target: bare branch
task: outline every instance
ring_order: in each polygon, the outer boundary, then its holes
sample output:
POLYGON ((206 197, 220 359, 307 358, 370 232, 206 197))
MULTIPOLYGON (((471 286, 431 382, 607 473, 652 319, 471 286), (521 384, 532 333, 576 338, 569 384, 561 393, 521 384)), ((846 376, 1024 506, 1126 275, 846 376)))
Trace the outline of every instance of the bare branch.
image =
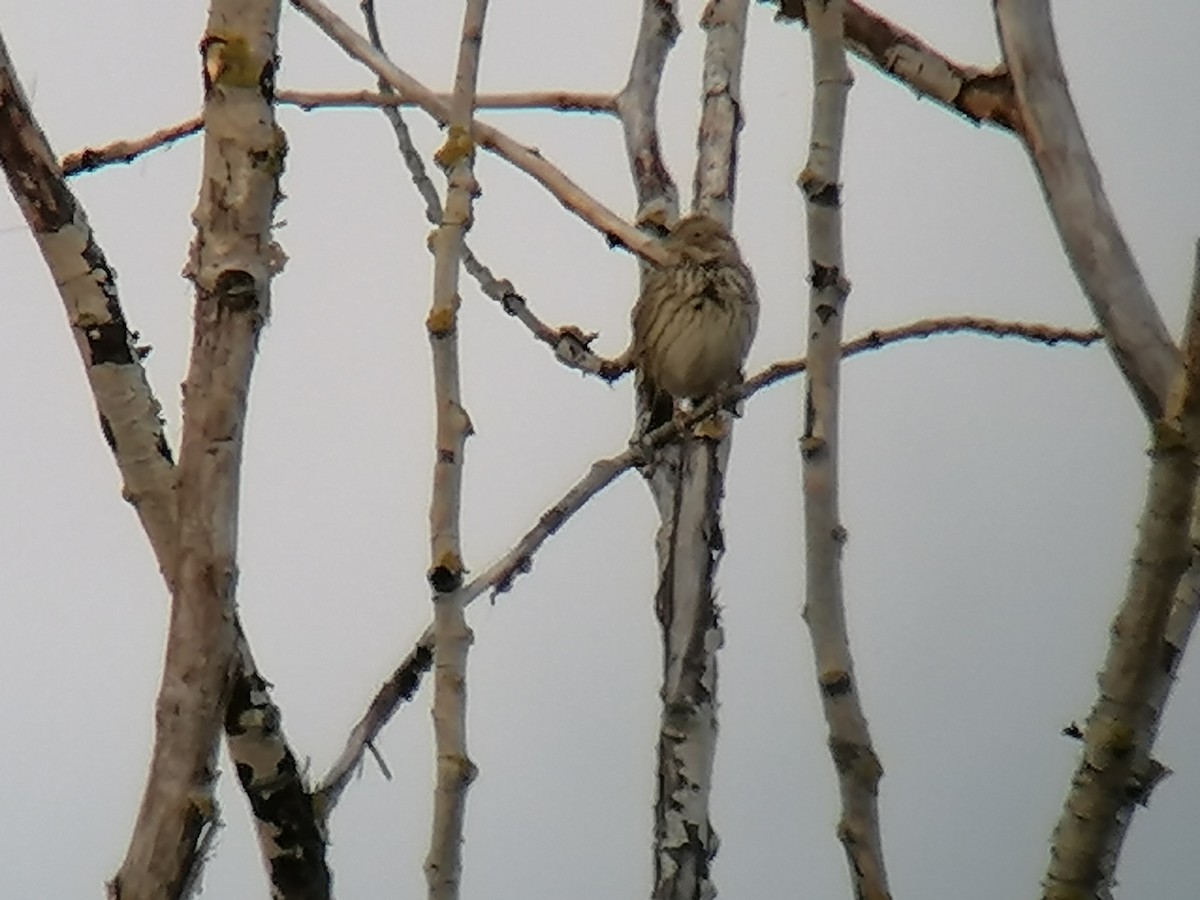
MULTIPOLYGON (((570 489, 540 516, 537 522, 502 556, 460 589, 465 606, 491 590, 492 600, 512 589, 517 578, 532 571, 533 558, 547 540, 601 491, 631 469, 646 465, 658 450, 675 441, 713 413, 741 399, 749 399, 763 389, 806 371, 806 359, 777 362, 736 387, 715 397, 686 414, 659 427, 619 454, 596 461, 570 489)), ((400 705, 414 697, 422 677, 432 665, 433 631, 430 625, 378 693, 349 736, 344 749, 316 792, 326 816, 336 803, 366 752, 400 705)), ((959 333, 971 333, 994 338, 1016 338, 1053 346, 1061 343, 1085 346, 1102 339, 1100 332, 1054 328, 1049 326, 966 317, 926 319, 895 328, 872 331, 843 345, 843 358, 879 350, 893 343, 959 333)))
MULTIPOLYGON (((116 141, 97 148, 85 148, 69 154, 62 159, 61 166, 67 176, 96 170, 113 164, 128 163, 149 152, 169 145, 199 132, 203 126, 201 118, 197 116, 183 122, 163 128, 141 138, 116 141)), ((477 109, 497 110, 547 110, 593 114, 616 114, 616 99, 612 94, 551 91, 482 95, 478 98, 477 109)), ((324 109, 364 107, 385 109, 416 106, 413 102, 395 93, 362 91, 332 92, 311 92, 281 89, 276 95, 277 104, 295 106, 307 111, 324 109)), ((438 94, 439 98, 448 104, 450 95, 438 94)))
POLYGON ((1125 598, 1112 625, 1109 650, 1099 677, 1100 692, 1083 732, 1084 748, 1054 834, 1043 896, 1048 900, 1069 896, 1106 897, 1113 882, 1119 854, 1136 803, 1145 801, 1164 770, 1150 756, 1172 684, 1197 615, 1197 493, 1197 455, 1200 450, 1200 245, 1198 249, 1183 343, 1183 365, 1167 399, 1163 418, 1151 424, 1151 466, 1125 598))
POLYGON ((0 164, 57 287, 91 388, 102 429, 124 481, 123 494, 135 510, 150 541, 169 591, 175 589, 178 555, 178 529, 174 462, 164 431, 160 405, 148 381, 136 332, 130 329, 121 306, 115 273, 95 239, 84 211, 56 164, 54 155, 31 110, 0 37, 0 164))
MULTIPOLYGON (((525 326, 536 339, 550 347, 557 358, 569 367, 612 380, 624 371, 596 355, 589 346, 596 336, 573 327, 553 328, 541 320, 531 309, 509 280, 496 278, 489 267, 477 258, 465 239, 462 248, 462 263, 464 268, 477 282, 483 293, 525 326)), ((394 106, 382 106, 383 111, 394 131, 399 151, 414 184, 426 205, 426 218, 433 226, 440 226, 442 219, 442 204, 420 154, 413 142, 407 126, 398 108, 394 106)), ((369 38, 373 47, 384 53, 372 0, 363 0, 361 5, 369 38)), ((395 98, 395 93, 388 83, 380 79, 380 96, 395 98)))
POLYGON ((1179 369, 1179 354, 1150 295, 1109 204, 1067 86, 1046 0, 1014 0, 993 5, 1006 62, 1015 84, 1026 143, 1068 257, 1081 286, 1105 332, 1110 351, 1150 422, 1162 416, 1179 369))
MULTIPOLYGON (((87 224, 83 210, 53 162, 53 156, 22 95, 6 91, 0 109, 0 164, 9 173, 20 172, 22 177, 9 183, 22 191, 16 194, 62 295, 90 383, 101 423, 125 483, 124 495, 137 511, 170 593, 176 592, 179 530, 175 490, 176 470, 163 430, 160 407, 149 386, 134 333, 124 320, 114 275, 87 224), (24 123, 12 139, 7 134, 17 121, 24 123)), ((238 644, 239 664, 233 690, 234 697, 255 695, 255 703, 278 723, 279 713, 266 694, 266 683, 259 680, 243 635, 238 644)), ((198 882, 200 866, 220 824, 213 818, 202 827, 192 866, 179 895, 186 897, 198 882)), ((243 762, 263 757, 264 746, 250 738, 254 731, 237 727, 242 737, 230 747, 240 775, 243 762)), ((0 42, 0 78, 17 87, 0 42)), ((272 747, 291 757, 280 732, 273 732, 272 747)), ((251 803, 257 814, 260 805, 251 794, 251 803)), ((296 833, 304 832, 305 823, 295 824, 296 833)), ((325 865, 322 846, 319 866, 325 865)))
POLYGON ((322 818, 328 818, 353 775, 359 770, 364 752, 370 747, 401 704, 412 699, 419 687, 421 678, 433 666, 433 635, 431 626, 415 644, 413 649, 388 680, 380 687, 364 715, 351 731, 343 751, 314 792, 314 804, 318 806, 322 818))
POLYGON ((849 287, 843 258, 840 172, 848 93, 853 80, 845 56, 842 0, 810 0, 805 4, 812 42, 814 96, 809 157, 798 181, 805 197, 810 265, 808 376, 803 406, 804 428, 801 447, 804 502, 806 586, 804 616, 812 641, 819 693, 829 731, 829 745, 839 783, 842 813, 836 830, 847 856, 853 896, 865 900, 890 899, 876 802, 882 767, 874 749, 858 692, 847 629, 841 563, 846 531, 840 520, 838 492, 841 337, 849 287))
POLYGON ((111 165, 128 163, 149 152, 170 146, 182 139, 198 133, 203 129, 202 117, 197 116, 180 123, 162 128, 140 138, 115 141, 97 148, 87 147, 64 156, 61 162, 62 171, 69 176, 92 171, 111 165))
MULTIPOLYGON (((655 604, 663 641, 662 713, 658 740, 654 846, 654 897, 658 900, 683 900, 715 894, 710 865, 719 845, 710 820, 709 804, 717 735, 717 652, 724 640, 713 584, 723 551, 720 509, 731 442, 728 416, 720 415, 705 425, 706 431, 658 454, 646 474, 661 520, 657 536, 658 576, 655 604)), ((709 0, 702 13, 701 26, 707 31, 692 207, 730 226, 736 174, 737 138, 741 127, 740 82, 749 0, 709 0)))
MULTIPOLYGON (((478 95, 476 105, 476 111, 537 110, 616 115, 616 98, 611 93, 552 91, 526 91, 478 95)), ((292 90, 280 90, 276 102, 285 105, 296 106, 306 111, 322 109, 356 107, 385 108, 413 107, 418 104, 394 92, 379 91, 311 92, 292 90)), ((437 94, 438 98, 448 105, 452 99, 450 94, 437 94)))
MULTIPOLYGON (((920 97, 927 97, 940 105, 977 123, 987 123, 1002 129, 1021 132, 1021 122, 1011 78, 1003 65, 986 70, 952 61, 918 37, 854 0, 846 0, 844 39, 846 48, 887 75, 908 86, 920 97)), ((779 6, 779 18, 808 24, 804 0, 759 0, 779 6)))
POLYGON ((155 746, 143 801, 125 861, 109 887, 111 897, 132 900, 176 896, 196 861, 196 843, 214 812, 215 751, 235 660, 234 607, 239 474, 247 395, 259 331, 268 313, 269 283, 283 257, 270 238, 285 144, 275 122, 269 93, 276 61, 279 2, 214 0, 203 45, 206 84, 206 147, 200 199, 195 216, 198 230, 187 272, 196 285, 195 329, 191 363, 184 394, 184 424, 178 472, 179 565, 157 713, 155 746))
MULTIPOLYGON (((1166 624, 1162 657, 1164 665, 1154 672, 1154 680, 1149 693, 1149 722, 1144 739, 1140 741, 1138 758, 1134 762, 1135 777, 1138 781, 1137 805, 1146 805, 1157 780, 1169 771, 1152 759, 1151 755, 1164 712, 1200 613, 1200 491, 1197 491, 1190 522, 1190 563, 1176 590, 1166 624)), ((1200 364, 1198 316, 1200 309, 1200 240, 1195 247, 1193 275, 1189 304, 1188 326, 1184 342, 1185 368, 1189 375, 1191 402, 1195 403, 1196 391, 1194 384, 1200 364)), ((1124 838, 1128 831, 1136 805, 1126 805, 1118 814, 1117 832, 1110 841, 1109 854, 1114 860, 1118 857, 1124 838)), ((1194 451, 1200 436, 1194 430, 1189 432, 1188 437, 1194 451)))
POLYGON ((237 776, 253 812, 259 845, 273 891, 272 896, 281 900, 330 900, 331 878, 326 859, 326 834, 299 765, 283 734, 281 713, 270 697, 270 686, 258 670, 240 625, 237 629, 239 671, 224 715, 227 743, 237 776))
POLYGON ((473 636, 465 621, 465 603, 458 592, 464 571, 460 539, 461 491, 464 447, 472 428, 461 399, 457 333, 458 287, 464 237, 471 224, 473 199, 480 191, 474 175, 473 115, 487 0, 466 0, 447 139, 435 158, 447 175, 448 183, 443 218, 435 236, 434 296, 427 324, 433 357, 437 448, 430 513, 431 543, 430 582, 434 589, 434 694, 433 717, 437 764, 431 842, 425 865, 429 900, 458 900, 461 878, 463 831, 467 790, 477 771, 467 752, 466 703, 467 655, 473 636))
MULTIPOLYGON (((476 121, 473 126, 472 137, 478 146, 495 153, 538 181, 567 209, 600 231, 611 246, 623 246, 642 257, 654 261, 663 261, 658 244, 644 235, 585 191, 535 149, 524 146, 497 129, 476 121)), ((320 0, 291 0, 292 4, 303 12, 353 58, 364 65, 444 126, 449 122, 450 108, 441 97, 397 67, 320 0)))
POLYGON ((741 0, 709 0, 702 15, 701 24, 707 33, 701 98, 702 110, 697 141, 697 158, 693 186, 693 209, 706 212, 727 225, 731 225, 736 182, 737 139, 744 123, 741 107, 740 81, 749 3, 741 0))
POLYGON ((657 129, 657 100, 666 59, 680 32, 676 3, 671 0, 644 0, 638 34, 627 82, 617 97, 617 107, 621 120, 629 165, 638 201, 638 225, 654 225, 661 230, 671 225, 678 216, 678 192, 663 159, 657 129))

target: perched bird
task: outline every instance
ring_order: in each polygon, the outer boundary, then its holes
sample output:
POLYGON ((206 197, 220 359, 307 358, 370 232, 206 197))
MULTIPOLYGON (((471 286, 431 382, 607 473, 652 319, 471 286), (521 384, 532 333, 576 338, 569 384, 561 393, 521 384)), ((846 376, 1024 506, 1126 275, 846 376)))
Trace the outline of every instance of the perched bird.
POLYGON ((742 368, 757 328, 758 303, 754 279, 727 227, 706 214, 693 214, 680 219, 662 243, 671 261, 646 273, 632 316, 633 334, 632 359, 637 371, 639 397, 649 414, 642 434, 671 420, 677 400, 698 401, 743 379, 742 368))

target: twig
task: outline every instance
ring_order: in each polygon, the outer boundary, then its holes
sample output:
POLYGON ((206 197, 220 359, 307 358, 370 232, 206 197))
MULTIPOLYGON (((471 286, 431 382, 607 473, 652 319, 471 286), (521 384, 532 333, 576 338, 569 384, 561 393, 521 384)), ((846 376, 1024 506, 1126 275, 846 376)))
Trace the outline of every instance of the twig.
POLYGON ((196 286, 194 339, 183 404, 184 421, 177 481, 180 544, 178 587, 173 599, 162 685, 158 700, 154 752, 141 808, 125 861, 110 885, 110 896, 127 900, 172 896, 194 865, 197 841, 214 809, 215 751, 236 656, 234 618, 239 474, 248 389, 260 329, 267 316, 270 280, 281 264, 281 253, 270 238, 285 144, 276 126, 269 94, 277 53, 278 1, 213 0, 204 43, 206 144, 195 240, 186 271, 196 286))
MULTIPOLYGON (((163 128, 141 138, 115 141, 97 148, 85 148, 67 155, 60 161, 64 174, 73 175, 96 170, 113 164, 128 163, 149 152, 162 148, 199 132, 204 127, 201 118, 197 116, 182 122, 163 128)), ((616 99, 612 94, 551 91, 532 91, 478 96, 477 110, 548 110, 594 114, 616 114, 616 99)), ((321 109, 365 107, 389 109, 417 105, 412 101, 395 93, 363 91, 329 92, 313 92, 293 90, 279 90, 274 98, 277 104, 298 107, 306 112, 321 109)), ((449 95, 438 94, 439 98, 448 103, 449 95)))
MULTIPOLYGON (((559 360, 569 367, 612 381, 626 370, 596 355, 589 346, 595 336, 572 326, 553 328, 540 319, 508 279, 498 279, 487 265, 477 258, 465 239, 462 248, 462 263, 464 268, 477 282, 483 293, 525 326, 536 339, 551 348, 559 360)), ((406 165, 412 181, 425 203, 427 221, 436 227, 442 222, 442 204, 420 154, 413 142, 406 123, 397 106, 386 105, 381 108, 393 129, 400 154, 406 165)), ((384 52, 372 0, 364 0, 361 5, 370 42, 380 53, 384 52)), ((396 97, 395 93, 385 80, 380 79, 380 97, 396 97)))
POLYGON ((1110 352, 1150 422, 1162 416, 1179 368, 1179 356, 1126 242, 1104 192, 1101 180, 1071 99, 1056 42, 1047 0, 1014 0, 993 5, 1006 63, 1011 71, 1024 128, 1024 138, 1071 265, 1106 336, 1110 352))
POLYGON ((487 0, 467 0, 446 141, 434 158, 447 174, 448 185, 442 221, 435 235, 434 296, 427 324, 433 357, 437 448, 430 513, 431 543, 430 582, 434 590, 434 694, 433 717, 437 764, 431 842, 425 865, 429 900, 457 900, 459 895, 466 793, 477 771, 468 754, 466 739, 466 665, 472 635, 465 621, 465 604, 458 592, 464 571, 460 538, 461 491, 464 447, 472 426, 462 404, 457 341, 460 265, 465 234, 471 225, 473 199, 479 192, 473 169, 475 151, 472 124, 487 0))
MULTIPOLYGON (((554 91, 525 91, 478 95, 476 105, 476 111, 537 110, 612 115, 616 113, 616 99, 611 93, 554 91)), ((394 92, 373 91, 315 92, 282 89, 277 96, 277 103, 296 106, 306 111, 331 108, 362 107, 395 108, 416 106, 414 102, 394 92)), ((438 94, 439 99, 446 104, 451 103, 451 94, 438 94)))
POLYGON ((810 0, 805 4, 811 36, 813 64, 813 106, 809 158, 798 180, 806 201, 810 266, 808 376, 803 407, 804 427, 801 446, 804 503, 806 596, 803 615, 811 636, 819 692, 829 732, 829 746, 838 779, 842 810, 837 832, 846 854, 854 897, 864 900, 890 900, 878 815, 877 794, 882 767, 874 749, 859 695, 847 630, 841 564, 846 531, 840 520, 838 497, 838 435, 841 344, 845 302, 851 286, 845 276, 839 182, 848 93, 853 81, 845 57, 842 0, 810 0))
POLYGON ((1183 364, 1166 402, 1163 419, 1151 423, 1152 447, 1146 496, 1124 600, 1113 623, 1108 654, 1099 675, 1099 694, 1083 731, 1084 748, 1054 834, 1043 896, 1047 899, 1106 896, 1112 884, 1120 850, 1136 802, 1144 802, 1163 770, 1151 760, 1152 743, 1196 615, 1195 577, 1180 579, 1197 553, 1191 535, 1196 509, 1197 455, 1200 450, 1200 251, 1198 247, 1183 343, 1183 364))
MULTIPOLYGON (((739 400, 747 400, 764 389, 806 371, 806 359, 777 362, 740 385, 655 430, 619 454, 599 460, 500 558, 460 589, 466 607, 490 590, 493 601, 501 594, 511 590, 517 578, 532 571, 533 558, 545 542, 596 495, 628 470, 647 464, 656 451, 677 439, 711 414, 739 400)), ((349 735, 345 747, 316 792, 325 815, 332 810, 352 776, 360 767, 363 754, 402 704, 415 696, 421 678, 432 665, 432 626, 425 630, 410 652, 379 690, 349 735)), ((1086 346, 1101 339, 1101 333, 982 318, 923 319, 900 327, 873 331, 843 345, 843 358, 875 351, 895 343, 941 335, 972 333, 995 338, 1017 338, 1053 346, 1061 343, 1086 346)))
MULTIPOLYGON (((623 246, 642 257, 657 262, 665 261, 658 244, 644 235, 585 191, 535 149, 524 146, 497 129, 476 121, 471 135, 476 145, 495 153, 538 181, 567 209, 600 231, 611 246, 623 246)), ((320 0, 291 0, 292 4, 303 12, 347 53, 386 81, 402 95, 411 98, 415 104, 444 126, 449 120, 450 108, 441 97, 397 67, 320 0)))
POLYGON ((431 626, 415 644, 413 649, 387 681, 380 687, 365 713, 352 730, 343 751, 314 792, 314 800, 322 818, 327 819, 339 800, 354 773, 359 770, 364 750, 372 746, 375 739, 402 703, 411 700, 420 684, 421 677, 433 666, 432 630, 431 626))
MULTIPOLYGON (((918 96, 927 98, 978 123, 987 123, 1006 130, 1021 132, 1021 118, 1016 103, 1012 81, 1006 69, 1000 65, 988 71, 952 61, 918 37, 854 0, 846 0, 844 40, 848 50, 889 76, 910 87, 918 96)), ((759 0, 779 6, 779 18, 808 24, 804 0, 759 0)))

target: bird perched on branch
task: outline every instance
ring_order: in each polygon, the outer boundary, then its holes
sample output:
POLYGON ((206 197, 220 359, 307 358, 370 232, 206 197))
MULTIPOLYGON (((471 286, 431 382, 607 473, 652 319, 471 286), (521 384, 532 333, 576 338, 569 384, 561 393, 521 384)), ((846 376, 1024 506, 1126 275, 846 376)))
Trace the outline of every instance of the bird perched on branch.
POLYGON ((743 377, 742 368, 757 328, 758 303, 754 279, 727 227, 706 214, 693 214, 680 219, 662 243, 671 261, 645 274, 640 295, 632 313, 633 336, 632 359, 637 371, 637 389, 642 408, 649 412, 643 434, 671 420, 678 400, 697 402, 724 387, 739 383, 743 377))

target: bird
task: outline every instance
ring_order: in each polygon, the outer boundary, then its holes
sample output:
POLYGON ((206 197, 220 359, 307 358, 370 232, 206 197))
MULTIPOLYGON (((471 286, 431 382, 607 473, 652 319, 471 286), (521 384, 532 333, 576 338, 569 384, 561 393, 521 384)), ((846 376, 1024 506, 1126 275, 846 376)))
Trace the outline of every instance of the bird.
POLYGON ((640 294, 633 308, 631 353, 645 425, 639 430, 643 435, 673 419, 679 401, 698 402, 723 388, 742 383, 744 363, 757 329, 759 306, 754 278, 729 230, 719 220, 701 212, 682 217, 661 242, 669 261, 645 273, 640 294))

